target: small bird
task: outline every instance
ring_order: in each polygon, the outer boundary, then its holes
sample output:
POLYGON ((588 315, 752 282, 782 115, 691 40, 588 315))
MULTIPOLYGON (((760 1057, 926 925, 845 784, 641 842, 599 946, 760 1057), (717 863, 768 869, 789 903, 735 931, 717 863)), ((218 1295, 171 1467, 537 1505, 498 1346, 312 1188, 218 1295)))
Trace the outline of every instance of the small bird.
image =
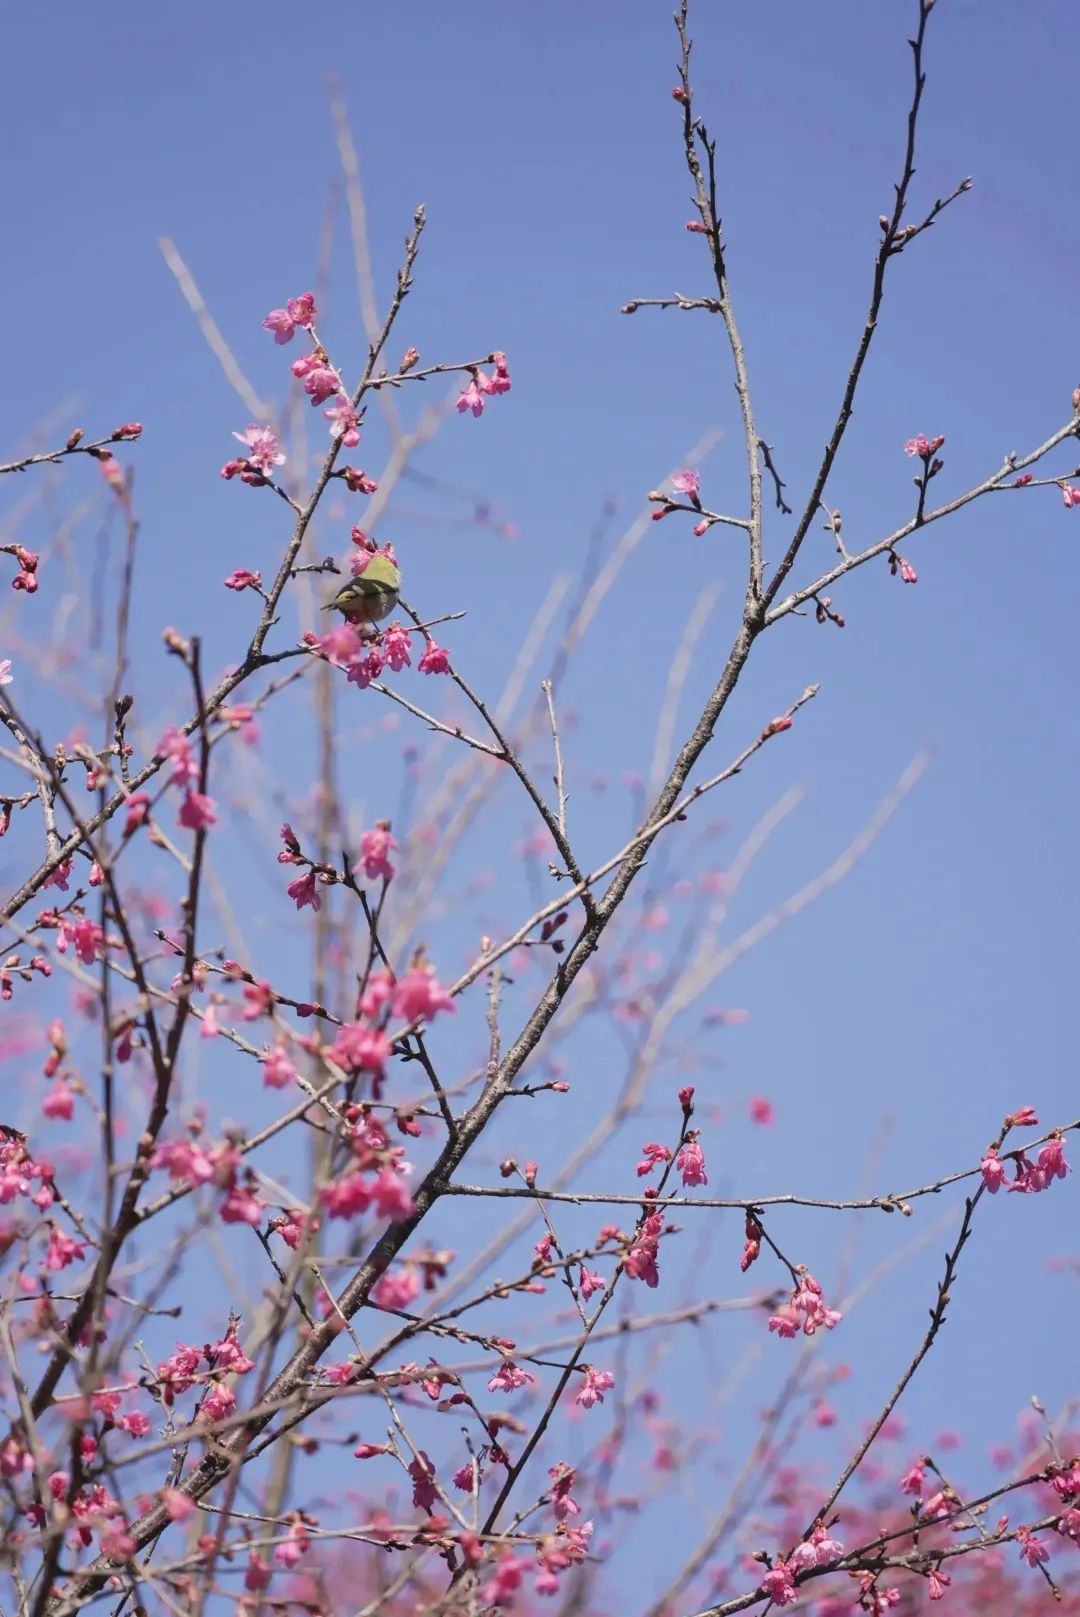
POLYGON ((356 624, 373 623, 387 617, 398 605, 401 583, 401 575, 396 563, 383 553, 374 553, 363 571, 346 582, 322 610, 339 610, 350 623, 356 624))

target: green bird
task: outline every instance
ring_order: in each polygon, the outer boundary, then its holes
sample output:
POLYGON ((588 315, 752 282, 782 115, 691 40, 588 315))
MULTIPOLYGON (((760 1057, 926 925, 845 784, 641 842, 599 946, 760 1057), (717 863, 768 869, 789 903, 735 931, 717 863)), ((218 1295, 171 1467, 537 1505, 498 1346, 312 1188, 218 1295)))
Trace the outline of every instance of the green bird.
POLYGON ((374 623, 388 616, 398 604, 401 585, 401 574, 394 561, 382 553, 374 553, 363 571, 346 582, 322 610, 339 610, 349 622, 355 624, 374 623))

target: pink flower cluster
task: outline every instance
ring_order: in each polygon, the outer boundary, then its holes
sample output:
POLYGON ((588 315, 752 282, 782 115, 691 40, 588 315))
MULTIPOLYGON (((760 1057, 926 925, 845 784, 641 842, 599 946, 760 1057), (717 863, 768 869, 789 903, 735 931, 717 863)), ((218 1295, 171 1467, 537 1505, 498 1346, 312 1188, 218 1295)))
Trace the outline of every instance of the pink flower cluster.
POLYGON ((313 341, 313 351, 291 363, 292 374, 301 381, 314 408, 334 400, 324 414, 330 422, 330 435, 347 448, 355 447, 360 441, 361 417, 345 389, 340 373, 331 363, 328 355, 315 336, 314 325, 316 311, 313 293, 308 292, 287 300, 285 307, 272 310, 263 320, 263 327, 272 333, 277 344, 289 343, 298 330, 306 330, 313 341))
POLYGON ((821 1326, 831 1330, 844 1318, 841 1312, 825 1306, 821 1286, 809 1272, 803 1272, 800 1283, 793 1292, 788 1303, 769 1319, 768 1330, 782 1338, 791 1339, 801 1330, 804 1335, 812 1337, 821 1326))
POLYGON ((185 788, 178 816, 178 825, 194 831, 204 830, 217 822, 217 804, 213 798, 195 789, 200 773, 190 739, 174 726, 169 726, 158 741, 156 755, 173 763, 169 783, 185 788))
POLYGON ((227 481, 238 475, 241 481, 251 486, 261 486, 270 480, 275 467, 284 464, 286 457, 280 448, 279 441, 271 428, 252 424, 242 433, 234 432, 233 437, 249 448, 248 456, 229 460, 222 468, 220 475, 227 481))
POLYGON ((945 441, 944 434, 929 440, 921 433, 905 443, 905 453, 910 457, 918 457, 928 462, 943 445, 945 441))
POLYGON ((829 1536, 826 1527, 819 1523, 807 1539, 798 1544, 787 1559, 777 1558, 761 1581, 761 1588, 778 1608, 794 1604, 797 1597, 795 1578, 799 1573, 829 1566, 844 1554, 844 1545, 829 1536))
POLYGON ((455 1008, 452 999, 428 966, 419 961, 397 979, 387 971, 373 973, 360 997, 357 1009, 358 1021, 341 1024, 330 1052, 331 1058, 348 1073, 367 1072, 373 1075, 373 1094, 378 1100, 385 1067, 392 1046, 387 1026, 390 1019, 399 1019, 409 1024, 431 1019, 442 1011, 453 1012, 455 1008))
POLYGON ((1064 1179, 1070 1168, 1064 1157, 1063 1141, 1058 1135, 1044 1143, 1033 1163, 1023 1151, 1011 1153, 1003 1160, 995 1147, 989 1147, 980 1164, 983 1184, 990 1193, 996 1193, 1003 1185, 1009 1192, 1036 1193, 1047 1190, 1055 1179, 1064 1179), (1007 1166, 1010 1156, 1015 1165, 1015 1176, 1011 1182, 1007 1178, 1007 1166))
POLYGON ((353 1165, 320 1192, 319 1201, 331 1218, 348 1218, 367 1213, 373 1206, 378 1216, 404 1223, 415 1210, 402 1173, 408 1166, 402 1162, 403 1148, 391 1146, 382 1124, 370 1116, 365 1116, 352 1128, 348 1141, 354 1160, 353 1165))
POLYGON ((471 412, 476 417, 482 416, 485 406, 485 398, 510 391, 511 382, 505 353, 495 352, 490 357, 494 364, 494 371, 490 376, 477 367, 471 371, 471 380, 456 402, 456 408, 459 413, 471 412))
POLYGON ((234 1145, 205 1146, 200 1141, 197 1128, 193 1128, 187 1137, 158 1143, 151 1157, 150 1169, 163 1168, 174 1183, 197 1186, 210 1185, 226 1193, 217 1211, 224 1223, 242 1223, 255 1227, 261 1223, 266 1201, 257 1191, 258 1180, 250 1170, 241 1176, 242 1156, 234 1145))
POLYGON ((54 1171, 51 1162, 34 1160, 28 1150, 23 1136, 11 1137, 0 1135, 0 1205, 10 1205, 20 1196, 25 1197, 41 1211, 45 1211, 55 1200, 53 1181, 54 1171))

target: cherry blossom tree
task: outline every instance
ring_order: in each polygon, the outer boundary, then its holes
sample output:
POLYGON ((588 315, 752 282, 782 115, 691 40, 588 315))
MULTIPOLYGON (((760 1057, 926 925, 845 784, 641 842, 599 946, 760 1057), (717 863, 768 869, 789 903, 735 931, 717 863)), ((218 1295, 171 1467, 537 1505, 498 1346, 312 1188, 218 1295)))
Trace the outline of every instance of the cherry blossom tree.
MULTIPOLYGON (((914 0, 913 83, 895 190, 881 216, 867 311, 815 476, 796 491, 759 419, 729 271, 716 144, 694 86, 687 0, 681 0, 673 113, 693 200, 700 294, 630 297, 624 310, 712 314, 727 343, 745 459, 743 476, 713 477, 702 452, 661 479, 621 539, 600 531, 560 629, 555 594, 532 623, 497 626, 520 651, 501 695, 470 683, 468 602, 428 600, 421 575, 377 531, 412 455, 437 431, 482 432, 488 412, 513 412, 512 364, 499 348, 426 360, 409 341, 427 219, 416 210, 387 307, 374 304, 348 122, 334 106, 361 254, 367 352, 359 356, 321 317, 322 293, 300 290, 251 320, 280 351, 285 403, 249 424, 221 423, 229 498, 263 501, 265 556, 222 555, 231 662, 215 674, 198 627, 160 625, 169 678, 162 711, 129 683, 133 569, 142 564, 135 478, 143 425, 84 433, 0 467, 11 479, 74 478, 94 460, 120 543, 114 633, 82 664, 33 639, 0 663, 3 855, 19 875, 3 905, 5 1054, 20 1070, 0 1148, 6 1610, 51 1617, 82 1610, 354 1612, 639 1611, 655 1617, 801 1606, 825 1617, 851 1612, 1079 1610, 1080 1472, 1068 1415, 1031 1410, 993 1485, 971 1489, 943 1451, 901 1453, 898 1407, 964 1295, 964 1250, 992 1198, 1068 1195, 1067 1135, 1080 1120, 1039 1118, 1020 1092, 1008 1117, 972 1119, 969 1157, 901 1192, 855 1191, 839 1169, 834 1197, 764 1193, 748 1160, 716 1173, 714 1117, 685 1073, 678 1021, 736 960, 849 874, 919 780, 918 758, 846 848, 732 940, 731 900, 789 806, 754 827, 721 871, 709 847, 709 807, 803 718, 814 684, 740 735, 726 712, 745 668, 787 618, 843 629, 845 580, 860 568, 914 586, 920 546, 938 525, 974 502, 1013 497, 1049 528, 1080 502, 1080 393, 1064 381, 1055 421, 965 489, 949 483, 947 422, 928 422, 895 452, 915 483, 907 514, 854 543, 835 505, 842 451, 891 282, 971 182, 928 200, 915 182, 934 0, 914 0), (575 836, 570 785, 581 770, 562 698, 567 669, 632 551, 677 535, 711 545, 742 602, 710 693, 681 737, 672 720, 704 619, 693 611, 668 676, 654 790, 597 858, 575 836), (834 1428, 849 1284, 821 1282, 819 1220, 886 1220, 900 1252, 943 1202, 952 1217, 928 1319, 896 1320, 900 1375, 871 1367, 877 1411, 833 1475, 789 1457, 834 1428), (695 1539, 685 1555, 650 1542, 663 1593, 642 1600, 624 1569, 666 1492, 692 1478, 713 1437, 680 1414, 663 1354, 705 1334, 718 1360, 736 1338, 791 1365, 724 1497, 694 1497, 695 1539), (492 928, 458 961, 438 941, 469 893, 466 850, 510 791, 533 825, 495 880, 492 928), (408 735, 401 781, 370 780, 360 822, 341 779, 343 736, 368 737, 389 713, 408 735), (588 1028, 599 1020, 619 1029, 622 1068, 609 1107, 591 1101, 588 1028), (680 1303, 666 1285, 699 1231, 717 1276, 680 1303), (328 623, 316 609, 350 577, 360 605, 328 623), (383 471, 361 465, 382 413, 391 445, 383 471), (275 924, 247 924, 253 867, 275 924)), ((65 555, 5 542, 24 607, 53 590, 65 555)), ((770 1098, 753 1097, 745 1129, 775 1127, 770 1098)), ((170 243, 166 255, 192 302, 188 271, 170 243)))

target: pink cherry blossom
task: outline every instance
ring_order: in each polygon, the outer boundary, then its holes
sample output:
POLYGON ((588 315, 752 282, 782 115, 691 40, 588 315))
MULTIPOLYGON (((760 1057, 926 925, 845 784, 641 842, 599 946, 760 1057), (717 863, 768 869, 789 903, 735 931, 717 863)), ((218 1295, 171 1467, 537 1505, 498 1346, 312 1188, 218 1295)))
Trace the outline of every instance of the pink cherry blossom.
POLYGON ((240 568, 234 570, 224 581, 225 587, 240 592, 246 588, 261 588, 262 584, 261 572, 240 568))
POLYGON ((194 831, 205 829, 217 823, 217 805, 214 799, 189 787, 184 795, 178 815, 178 825, 194 831))
POLYGON ((932 1602, 943 1598, 947 1588, 951 1582, 951 1577, 939 1568, 930 1571, 928 1575, 928 1597, 932 1602))
POLYGON ((42 885, 46 887, 56 887, 63 891, 67 891, 72 872, 73 862, 70 857, 61 861, 46 879, 42 885))
POLYGON ((298 910, 310 905, 316 911, 320 910, 322 900, 317 888, 315 873, 310 871, 288 884, 287 893, 295 902, 298 910))
POLYGON ((332 406, 324 411, 324 415, 331 423, 331 436, 339 440, 344 448, 354 448, 360 441, 360 417, 348 396, 340 394, 332 406))
POLYGON ((694 1131, 694 1138, 689 1138, 675 1159, 675 1168, 681 1173, 684 1187, 708 1184, 703 1150, 694 1131))
POLYGON ((159 1497, 170 1520, 175 1521, 184 1521, 194 1514, 197 1508, 195 1501, 176 1487, 164 1487, 161 1491, 159 1497))
POLYGON ((636 1166, 636 1173, 638 1177, 643 1177, 652 1173, 657 1165, 665 1163, 670 1160, 670 1150, 662 1144, 653 1142, 643 1145, 643 1156, 636 1166))
POLYGON ((346 666, 363 650, 363 641, 354 625, 346 621, 334 627, 318 639, 317 644, 327 659, 337 666, 346 666))
POLYGON ((575 1396, 575 1403, 586 1410, 604 1402, 604 1394, 612 1389, 616 1383, 614 1377, 610 1372, 598 1370, 590 1366, 586 1368, 584 1382, 575 1396))
POLYGON ((284 1044, 275 1044, 262 1058, 263 1082, 265 1086, 277 1089, 285 1088, 297 1081, 298 1073, 288 1056, 284 1044))
POLYGON ((138 792, 132 794, 127 800, 125 820, 123 828, 123 834, 125 838, 129 836, 147 820, 150 807, 150 799, 148 794, 144 792, 138 792))
POLYGON ((361 838, 361 854, 365 875, 370 880, 382 880, 389 882, 395 874, 395 867, 390 861, 389 855, 398 845, 390 830, 390 821, 379 821, 373 829, 364 832, 361 838))
POLYGON ((363 1023, 345 1023, 339 1029, 331 1053, 332 1059, 346 1071, 368 1071, 381 1075, 390 1052, 389 1037, 382 1030, 370 1027, 363 1023))
POLYGON ((980 1169, 984 1186, 991 1194, 996 1193, 1006 1178, 1006 1166, 999 1157, 996 1148, 989 1148, 980 1164, 980 1169))
POLYGON ((583 1262, 579 1269, 579 1286, 582 1298, 587 1303, 595 1292, 603 1292, 606 1288, 606 1282, 600 1274, 589 1270, 583 1262))
POLYGON ((291 340, 297 328, 311 329, 315 318, 315 301, 312 293, 306 292, 297 297, 288 299, 285 307, 271 310, 262 322, 263 327, 273 333, 276 343, 285 344, 291 340))
POLYGON ((251 464, 264 475, 269 476, 275 467, 284 463, 286 458, 285 454, 281 451, 278 439, 271 428, 250 424, 243 433, 233 432, 233 437, 249 448, 248 458, 251 464))
POLYGON ((43 1116, 49 1119, 69 1121, 74 1114, 74 1092, 69 1085, 61 1079, 53 1082, 41 1106, 43 1116))
POLYGON ((392 1166, 386 1166, 380 1170, 372 1187, 372 1197, 378 1214, 397 1223, 405 1222, 413 1215, 415 1207, 404 1179, 392 1166))
POLYGON ((174 726, 169 726, 162 735, 156 747, 157 755, 172 761, 173 769, 170 778, 171 784, 188 786, 199 778, 199 769, 194 757, 190 739, 174 726))
POLYGON ((1021 1559, 1033 1568, 1046 1561, 1049 1556, 1048 1548, 1045 1542, 1033 1535, 1030 1529, 1020 1526, 1017 1530, 1017 1540, 1021 1559))
POLYGON ((324 404, 335 395, 342 392, 342 383, 337 371, 323 361, 310 357, 294 362, 291 368, 293 375, 303 381, 304 390, 308 394, 313 408, 324 404))
POLYGON ((533 1373, 518 1366, 511 1360, 505 1360, 488 1382, 488 1390, 510 1393, 537 1382, 537 1378, 533 1373))
POLYGON ((395 672, 411 664, 411 647, 409 632, 399 624, 393 624, 383 632, 381 639, 381 649, 388 665, 395 672))
POLYGON ((1074 486, 1067 482, 1063 482, 1061 486, 1064 505, 1067 509, 1073 507, 1080 506, 1080 488, 1074 486))
POLYGON ((794 1603, 797 1597, 791 1570, 781 1559, 777 1559, 773 1566, 762 1578, 761 1587, 777 1607, 783 1607, 794 1603))
POLYGON ((413 1481, 413 1489, 412 1502, 415 1507, 431 1511, 439 1498, 435 1485, 435 1468, 427 1454, 421 1449, 408 1467, 408 1472, 413 1481))
POLYGON ((426 648, 418 663, 418 668, 421 673, 428 674, 445 674, 450 672, 449 652, 434 641, 429 639, 426 644, 426 648))
POLYGON ((431 970, 416 966, 398 979, 394 987, 391 1008, 392 1014, 410 1023, 423 1018, 430 1019, 440 1011, 454 1012, 455 1008, 453 1000, 446 990, 437 980, 431 970))
POLYGON ((419 1294, 419 1283, 413 1269, 407 1266, 396 1272, 384 1274, 372 1289, 370 1297, 377 1307, 394 1310, 406 1310, 419 1294))
POLYGON ((670 478, 673 491, 686 495, 696 502, 699 494, 700 484, 699 473, 695 470, 687 468, 677 472, 670 478))
POLYGON ((456 402, 456 409, 460 414, 470 410, 475 417, 482 416, 484 409, 484 399, 479 389, 475 376, 460 395, 456 402))

